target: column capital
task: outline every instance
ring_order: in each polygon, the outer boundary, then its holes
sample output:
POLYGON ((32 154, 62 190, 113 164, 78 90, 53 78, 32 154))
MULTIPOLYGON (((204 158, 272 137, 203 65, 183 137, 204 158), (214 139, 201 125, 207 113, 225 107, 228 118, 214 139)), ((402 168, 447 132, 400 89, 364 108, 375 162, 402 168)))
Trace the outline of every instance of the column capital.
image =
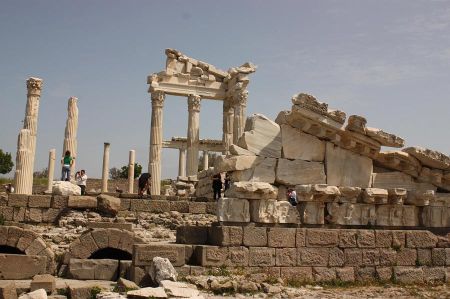
POLYGON ((200 107, 201 97, 198 95, 190 94, 188 97, 188 110, 191 111, 195 111, 199 112, 200 111, 200 107))
POLYGON ((151 92, 151 96, 152 106, 157 107, 163 107, 165 98, 165 93, 162 91, 153 91, 155 92, 151 92))
POLYGON ((247 106, 248 92, 249 91, 245 89, 238 91, 235 95, 235 103, 238 105, 245 106, 243 107, 247 106))
POLYGON ((27 87, 28 95, 40 95, 41 89, 42 89, 43 81, 42 79, 33 77, 31 77, 27 79, 26 83, 27 87))

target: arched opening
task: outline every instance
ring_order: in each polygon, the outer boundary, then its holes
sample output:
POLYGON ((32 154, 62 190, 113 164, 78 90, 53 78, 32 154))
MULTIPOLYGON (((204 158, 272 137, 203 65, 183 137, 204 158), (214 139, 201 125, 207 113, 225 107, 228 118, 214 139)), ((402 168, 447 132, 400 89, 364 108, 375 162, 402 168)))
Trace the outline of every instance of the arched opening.
POLYGON ((14 254, 25 255, 25 252, 22 251, 15 247, 4 245, 0 245, 0 254, 14 254))
POLYGON ((100 249, 91 254, 92 255, 88 258, 91 259, 106 259, 125 260, 132 260, 132 255, 126 251, 110 247, 106 248, 100 249))

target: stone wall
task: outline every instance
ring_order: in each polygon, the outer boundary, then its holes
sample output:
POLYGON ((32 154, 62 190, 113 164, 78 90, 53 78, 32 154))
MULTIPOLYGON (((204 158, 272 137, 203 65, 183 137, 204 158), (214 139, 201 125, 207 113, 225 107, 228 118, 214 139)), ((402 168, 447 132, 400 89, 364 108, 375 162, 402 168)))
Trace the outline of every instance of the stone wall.
MULTIPOLYGON (((117 179, 115 180, 109 180, 108 183, 108 191, 111 192, 116 192, 116 187, 124 192, 128 191, 128 183, 127 179, 117 179)), ((95 192, 100 192, 102 183, 101 179, 92 178, 88 178, 87 183, 86 190, 88 194, 91 190, 95 190, 95 192)), ((42 194, 47 190, 47 186, 41 185, 34 185, 33 188, 33 194, 42 194)), ((134 179, 134 189, 136 193, 138 189, 138 181, 134 179)))

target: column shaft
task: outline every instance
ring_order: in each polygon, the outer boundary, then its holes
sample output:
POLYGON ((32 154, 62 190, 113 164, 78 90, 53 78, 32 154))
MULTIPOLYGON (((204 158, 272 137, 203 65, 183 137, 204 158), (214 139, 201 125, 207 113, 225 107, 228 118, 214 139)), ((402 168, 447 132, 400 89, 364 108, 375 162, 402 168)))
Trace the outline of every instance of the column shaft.
POLYGON ((54 171, 56 155, 56 151, 55 149, 51 149, 49 152, 48 171, 48 185, 47 190, 50 194, 52 191, 52 187, 54 176, 54 171))
POLYGON ((108 143, 104 143, 103 163, 102 178, 102 185, 101 192, 103 193, 108 192, 108 188, 109 168, 109 162, 110 144, 108 143))
POLYGON ((240 90, 234 97, 233 101, 235 105, 234 110, 233 139, 233 143, 236 144, 243 133, 244 132, 246 117, 246 108, 248 95, 248 91, 244 90, 240 90))
POLYGON ((149 162, 148 171, 151 175, 151 187, 150 191, 151 195, 160 195, 161 173, 161 161, 162 141, 163 127, 162 129, 163 117, 163 107, 165 96, 164 92, 159 91, 151 93, 152 107, 151 122, 150 139, 149 162))
POLYGON ((179 163, 178 176, 185 177, 186 175, 186 150, 184 149, 179 149, 179 163))
POLYGON ((133 193, 134 185, 134 173, 135 155, 135 150, 130 150, 129 152, 129 156, 128 175, 128 193, 132 194, 133 193))
POLYGON ((231 103, 232 99, 230 98, 226 98, 223 102, 223 140, 224 150, 223 154, 229 154, 229 148, 233 142, 233 129, 234 113, 234 109, 231 103))
POLYGON ((187 176, 197 175, 198 171, 199 137, 199 123, 200 101, 200 96, 194 95, 189 95, 188 100, 188 110, 189 114, 188 119, 187 142, 187 176))
POLYGON ((207 151, 203 151, 203 170, 207 170, 209 167, 209 152, 207 151))
MULTIPOLYGON (((77 97, 70 97, 68 101, 68 105, 67 112, 68 110, 68 115, 66 123, 64 140, 63 145, 63 157, 66 151, 70 151, 72 157, 76 158, 77 154, 77 138, 78 120, 78 116, 77 97)), ((70 180, 72 181, 74 180, 76 165, 76 160, 73 160, 73 163, 71 167, 71 175, 70 180)))

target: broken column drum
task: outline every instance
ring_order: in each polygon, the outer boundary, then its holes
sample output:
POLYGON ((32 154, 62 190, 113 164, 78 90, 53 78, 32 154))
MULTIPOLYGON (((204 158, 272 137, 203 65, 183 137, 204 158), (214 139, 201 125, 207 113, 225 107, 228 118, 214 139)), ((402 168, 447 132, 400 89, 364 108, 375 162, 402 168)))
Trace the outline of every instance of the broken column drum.
POLYGON ((148 171, 151 175, 151 186, 150 191, 151 195, 160 195, 161 169, 162 136, 163 108, 165 97, 165 93, 160 91, 156 91, 151 93, 152 108, 151 123, 150 141, 149 160, 148 171))
MULTIPOLYGON (((66 123, 64 140, 63 147, 63 156, 66 151, 70 151, 71 157, 76 158, 77 154, 77 140, 78 118, 78 110, 77 103, 78 99, 75 97, 70 97, 68 101, 68 105, 67 112, 68 110, 68 115, 66 123)), ((70 179, 72 181, 74 180, 75 172, 75 168, 76 160, 74 159, 71 166, 70 179)))
POLYGON ((188 119, 187 142, 187 175, 189 176, 197 174, 198 170, 198 166, 199 142, 199 122, 200 104, 201 98, 197 95, 188 95, 188 110, 189 114, 188 119))
POLYGON ((101 191, 102 193, 107 192, 108 192, 108 186, 109 166, 109 160, 110 144, 105 142, 104 145, 103 162, 102 181, 102 186, 101 191))
POLYGON ((55 149, 51 149, 49 152, 48 171, 48 179, 47 192, 51 193, 52 191, 52 187, 54 176, 54 171, 56 155, 56 151, 55 149))
POLYGON ((184 177, 185 175, 186 177, 186 149, 179 149, 179 163, 178 176, 184 177))
POLYGON ((129 152, 129 156, 128 175, 128 193, 133 193, 134 183, 134 173, 135 155, 135 150, 130 150, 129 152))

